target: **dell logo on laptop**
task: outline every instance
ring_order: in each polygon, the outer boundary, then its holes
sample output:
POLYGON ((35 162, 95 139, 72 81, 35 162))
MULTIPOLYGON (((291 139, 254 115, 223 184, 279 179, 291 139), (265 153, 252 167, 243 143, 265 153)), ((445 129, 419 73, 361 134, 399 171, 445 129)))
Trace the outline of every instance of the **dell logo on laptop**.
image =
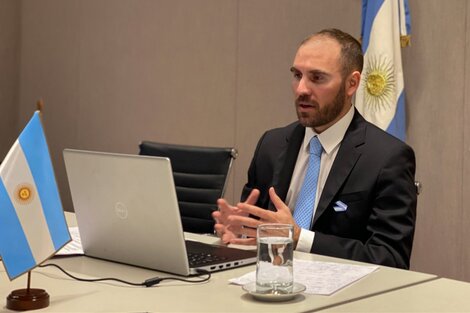
POLYGON ((116 202, 115 207, 115 212, 118 218, 119 217, 121 219, 127 219, 128 215, 128 210, 126 206, 126 205, 121 202, 116 202))

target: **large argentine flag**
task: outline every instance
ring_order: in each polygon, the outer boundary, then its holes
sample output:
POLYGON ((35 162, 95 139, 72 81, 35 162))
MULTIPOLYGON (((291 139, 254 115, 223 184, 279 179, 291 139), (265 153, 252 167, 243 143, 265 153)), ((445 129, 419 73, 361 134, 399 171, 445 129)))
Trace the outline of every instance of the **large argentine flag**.
POLYGON ((51 256, 68 242, 70 238, 57 187, 48 148, 38 112, 36 112, 12 147, 0 166, 0 253, 8 275, 11 280, 30 270, 51 256))
POLYGON ((404 141, 405 137, 405 102, 401 52, 401 43, 410 43, 400 39, 409 38, 410 24, 407 0, 363 0, 362 17, 362 47, 364 54, 364 66, 361 83, 356 95, 355 105, 362 115, 369 121, 404 141))

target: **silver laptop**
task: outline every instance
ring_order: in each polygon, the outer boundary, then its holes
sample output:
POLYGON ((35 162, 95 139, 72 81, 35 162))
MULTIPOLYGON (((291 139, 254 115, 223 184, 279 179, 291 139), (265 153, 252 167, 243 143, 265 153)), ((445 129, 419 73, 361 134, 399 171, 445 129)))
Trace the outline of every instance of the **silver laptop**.
POLYGON ((64 159, 74 208, 85 255, 186 276, 198 273, 198 269, 216 271, 251 264, 256 261, 256 252, 206 244, 193 241, 185 241, 173 178, 170 160, 166 158, 64 149, 64 159))

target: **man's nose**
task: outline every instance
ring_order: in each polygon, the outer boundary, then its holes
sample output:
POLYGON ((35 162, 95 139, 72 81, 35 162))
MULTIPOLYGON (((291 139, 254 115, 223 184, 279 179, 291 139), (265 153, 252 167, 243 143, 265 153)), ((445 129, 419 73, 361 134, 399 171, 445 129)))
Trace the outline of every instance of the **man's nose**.
POLYGON ((302 95, 308 95, 310 92, 308 85, 307 79, 304 77, 302 77, 298 82, 298 83, 295 89, 295 92, 297 96, 302 95))

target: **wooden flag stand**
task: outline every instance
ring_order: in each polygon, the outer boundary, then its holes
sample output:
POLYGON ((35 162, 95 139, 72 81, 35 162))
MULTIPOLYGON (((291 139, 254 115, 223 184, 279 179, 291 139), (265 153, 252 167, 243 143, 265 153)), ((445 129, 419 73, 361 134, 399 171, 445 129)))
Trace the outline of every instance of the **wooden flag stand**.
POLYGON ((28 271, 27 288, 25 289, 18 289, 13 291, 8 295, 6 308, 8 309, 20 311, 32 310, 44 308, 49 306, 49 294, 45 290, 41 289, 30 288, 31 278, 31 271, 28 271))

